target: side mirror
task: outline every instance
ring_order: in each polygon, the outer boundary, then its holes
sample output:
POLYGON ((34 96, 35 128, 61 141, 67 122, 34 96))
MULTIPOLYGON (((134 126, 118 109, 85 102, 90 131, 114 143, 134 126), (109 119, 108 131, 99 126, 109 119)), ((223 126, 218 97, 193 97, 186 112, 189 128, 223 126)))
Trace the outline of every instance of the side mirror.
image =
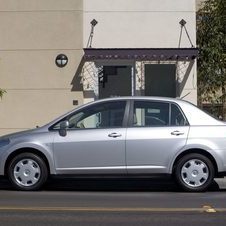
POLYGON ((60 124, 60 128, 59 132, 60 136, 64 136, 63 137, 67 135, 67 129, 69 126, 69 122, 67 121, 62 121, 60 124))

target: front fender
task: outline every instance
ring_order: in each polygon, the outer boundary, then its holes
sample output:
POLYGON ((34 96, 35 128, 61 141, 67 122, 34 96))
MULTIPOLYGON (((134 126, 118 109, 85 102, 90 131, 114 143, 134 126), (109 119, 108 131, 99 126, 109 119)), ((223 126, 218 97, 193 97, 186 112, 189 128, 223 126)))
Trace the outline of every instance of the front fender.
POLYGON ((9 156, 13 153, 22 149, 31 149, 41 153, 45 156, 48 162, 50 171, 50 174, 55 174, 56 172, 55 170, 53 158, 52 143, 40 144, 42 143, 36 142, 25 142, 21 143, 15 143, 10 146, 5 148, 6 150, 1 151, 0 156, 0 162, 1 160, 0 169, 0 175, 4 175, 5 165, 9 156))

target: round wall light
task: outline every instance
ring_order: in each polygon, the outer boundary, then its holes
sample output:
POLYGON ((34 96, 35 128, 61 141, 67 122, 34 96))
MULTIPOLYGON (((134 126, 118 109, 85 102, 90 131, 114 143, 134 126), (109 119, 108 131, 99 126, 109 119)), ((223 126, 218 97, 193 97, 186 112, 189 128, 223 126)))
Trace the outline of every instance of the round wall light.
POLYGON ((68 62, 68 57, 64 54, 61 54, 57 55, 57 56, 55 60, 56 65, 61 68, 66 66, 68 62))

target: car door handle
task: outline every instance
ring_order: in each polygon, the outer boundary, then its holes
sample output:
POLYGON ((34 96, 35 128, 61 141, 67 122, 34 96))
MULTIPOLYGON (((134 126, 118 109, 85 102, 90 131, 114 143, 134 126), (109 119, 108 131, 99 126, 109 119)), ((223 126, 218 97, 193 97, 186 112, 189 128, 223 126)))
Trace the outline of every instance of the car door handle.
POLYGON ((183 132, 178 131, 174 131, 170 133, 172 134, 170 135, 180 136, 178 135, 183 135, 185 133, 183 132))
POLYGON ((116 133, 112 133, 107 136, 109 137, 113 137, 114 138, 121 137, 123 135, 116 133))

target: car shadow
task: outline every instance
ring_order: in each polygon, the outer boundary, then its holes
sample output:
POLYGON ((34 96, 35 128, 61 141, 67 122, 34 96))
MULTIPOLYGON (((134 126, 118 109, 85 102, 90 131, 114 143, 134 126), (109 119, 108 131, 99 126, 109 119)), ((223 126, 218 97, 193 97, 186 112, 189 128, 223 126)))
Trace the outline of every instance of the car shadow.
MULTIPOLYGON (((153 178, 147 179, 148 178, 143 179, 139 178, 140 179, 125 179, 121 178, 113 179, 87 179, 81 178, 77 179, 67 178, 50 178, 46 183, 41 190, 44 191, 90 191, 123 192, 183 192, 172 179, 153 178)), ((0 182, 0 190, 15 190, 11 185, 7 179, 1 177, 0 182)), ((217 191, 226 191, 225 189, 220 189, 219 185, 215 181, 208 190, 212 192, 217 191)))

